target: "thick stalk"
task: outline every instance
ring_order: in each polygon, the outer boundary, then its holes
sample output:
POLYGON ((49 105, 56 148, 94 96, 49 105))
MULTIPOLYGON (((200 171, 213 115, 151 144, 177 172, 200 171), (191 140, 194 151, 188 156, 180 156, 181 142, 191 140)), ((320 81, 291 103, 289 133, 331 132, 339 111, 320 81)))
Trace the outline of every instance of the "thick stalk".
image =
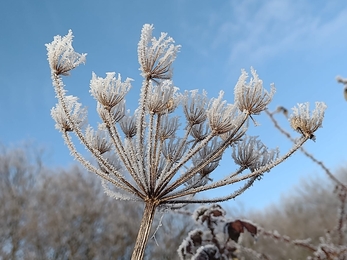
POLYGON ((146 247, 150 233, 151 228, 154 218, 156 207, 158 206, 158 202, 150 200, 145 202, 145 206, 143 215, 141 223, 137 237, 134 249, 132 255, 131 260, 141 260, 143 259, 146 247))

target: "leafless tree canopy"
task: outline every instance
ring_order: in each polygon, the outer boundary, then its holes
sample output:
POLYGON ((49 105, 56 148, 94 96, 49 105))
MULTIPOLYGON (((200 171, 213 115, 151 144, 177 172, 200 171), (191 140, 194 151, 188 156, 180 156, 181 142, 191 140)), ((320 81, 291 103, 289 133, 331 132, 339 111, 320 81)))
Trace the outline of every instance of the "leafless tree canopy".
MULTIPOLYGON (((9 149, 2 146, 0 156, 0 259, 129 259, 134 245, 143 208, 137 202, 126 202, 114 203, 114 200, 105 194, 101 186, 100 179, 85 172, 76 166, 67 169, 53 170, 44 166, 40 155, 26 148, 9 149)), ((177 237, 182 239, 190 225, 190 220, 180 215, 165 214, 162 220, 159 213, 152 230, 153 237, 149 242, 147 253, 151 255, 151 259, 177 259, 176 250, 180 241, 172 238, 177 237), (160 223, 160 228, 155 231, 160 223)))

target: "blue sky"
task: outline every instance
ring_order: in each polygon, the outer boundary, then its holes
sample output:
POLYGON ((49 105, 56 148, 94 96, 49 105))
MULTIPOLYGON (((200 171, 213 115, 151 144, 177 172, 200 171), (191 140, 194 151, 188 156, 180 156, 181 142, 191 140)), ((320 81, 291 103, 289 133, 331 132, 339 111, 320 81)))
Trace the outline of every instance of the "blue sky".
MULTIPOLYGON (((317 141, 307 143, 305 147, 333 170, 346 163, 346 122, 347 102, 343 99, 342 86, 336 83, 336 75, 347 77, 347 1, 302 0, 190 1, 86 1, 13 0, 0 2, 0 141, 8 146, 30 139, 47 150, 46 163, 52 166, 69 166, 73 161, 50 116, 50 109, 56 104, 44 44, 51 42, 55 35, 65 35, 71 28, 75 36, 73 45, 78 52, 88 53, 87 63, 72 72, 72 76, 64 79, 69 93, 80 97, 81 102, 88 107, 91 121, 97 122, 94 100, 89 96, 89 82, 93 71, 99 76, 104 76, 106 72, 113 71, 134 79, 133 87, 126 99, 129 106, 135 107, 141 83, 137 58, 137 46, 142 25, 146 23, 154 24, 154 35, 159 36, 161 32, 168 32, 182 48, 174 65, 174 82, 182 91, 188 89, 206 89, 210 98, 216 96, 220 90, 224 90, 226 99, 233 103, 233 88, 243 67, 247 70, 253 65, 269 90, 270 83, 275 83, 277 90, 275 97, 269 108, 274 109, 279 105, 290 108, 300 102, 310 102, 311 106, 317 101, 324 101, 328 106, 323 128, 316 133, 317 141)), ((282 194, 291 194, 294 185, 304 178, 322 176, 322 171, 300 154, 296 154, 287 161, 269 173, 251 189, 229 205, 242 205, 247 209, 260 208, 279 201, 282 194)), ((257 121, 262 125, 251 128, 251 134, 260 136, 264 143, 271 147, 279 147, 283 155, 290 147, 290 143, 275 130, 266 116, 258 116, 257 121)), ((218 171, 222 174, 233 170, 235 166, 231 163, 230 152, 225 155, 218 171)), ((286 120, 279 120, 289 130, 286 120)))

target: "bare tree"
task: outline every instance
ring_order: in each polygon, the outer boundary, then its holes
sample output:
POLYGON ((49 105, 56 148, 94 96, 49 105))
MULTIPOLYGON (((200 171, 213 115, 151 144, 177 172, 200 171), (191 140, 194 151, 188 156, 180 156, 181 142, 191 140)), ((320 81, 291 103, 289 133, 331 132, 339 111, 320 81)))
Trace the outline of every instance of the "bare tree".
MULTIPOLYGON (((120 202, 115 204, 112 198, 106 195, 97 177, 87 174, 78 167, 74 166, 68 169, 51 169, 44 166, 41 155, 36 150, 21 146, 12 149, 1 146, 0 159, 0 259, 130 259, 134 245, 141 217, 142 210, 138 202, 120 202)), ((166 214, 165 217, 159 216, 155 219, 153 236, 148 243, 148 254, 152 255, 151 259, 173 259, 177 258, 176 250, 192 222, 184 216, 178 215, 166 214)))
POLYGON ((35 183, 33 177, 41 171, 41 162, 37 158, 28 156, 20 149, 15 149, 9 150, 0 143, 0 225, 1 229, 0 242, 0 255, 5 259, 15 259, 23 257, 21 250, 27 228, 25 224, 26 220, 26 212, 29 206, 26 199, 31 197, 35 194, 34 187, 35 183))
POLYGON ((138 58, 143 79, 138 107, 132 115, 125 108, 125 97, 131 86, 131 79, 127 78, 124 82, 113 73, 107 73, 105 78, 98 77, 93 73, 90 85, 90 92, 97 102, 97 110, 102 121, 95 130, 90 126, 86 126, 87 110, 77 101, 77 97, 66 95, 66 90, 61 77, 69 75, 70 71, 85 62, 86 54, 76 53, 72 46, 72 31, 63 37, 55 36, 53 42, 46 44, 52 80, 58 102, 51 112, 52 116, 56 122, 56 127, 61 133, 72 155, 89 171, 97 174, 103 179, 104 187, 112 197, 124 200, 136 200, 143 201, 145 206, 143 216, 131 259, 142 259, 149 236, 156 209, 174 208, 193 203, 210 203, 223 201, 234 198, 250 187, 258 177, 284 161, 309 139, 314 139, 314 132, 321 126, 326 107, 324 103, 317 101, 315 110, 310 114, 308 104, 300 104, 295 108, 291 120, 292 127, 303 135, 286 154, 279 156, 277 150, 270 150, 254 137, 245 137, 248 122, 251 118, 255 123, 254 116, 262 112, 271 101, 275 91, 274 85, 270 92, 266 91, 255 70, 251 69, 252 79, 247 83, 248 74, 243 70, 234 90, 235 95, 234 104, 230 104, 223 100, 223 90, 217 98, 208 99, 205 92, 191 91, 180 94, 172 81, 172 64, 180 47, 164 32, 158 39, 152 36, 153 26, 147 24, 143 26, 138 47, 138 58), (212 181, 210 175, 217 167, 225 150, 230 146, 234 147, 233 158, 238 166, 236 170, 219 179, 212 181), (195 194, 239 182, 243 185, 225 196, 209 199, 194 199, 195 194), (97 167, 82 156, 75 146, 70 135, 73 131, 80 141, 91 153, 97 162, 97 167), (180 121, 184 132, 183 137, 177 137, 180 127, 179 117, 171 115, 181 106, 186 119, 180 121), (111 189, 107 184, 113 184, 111 189))

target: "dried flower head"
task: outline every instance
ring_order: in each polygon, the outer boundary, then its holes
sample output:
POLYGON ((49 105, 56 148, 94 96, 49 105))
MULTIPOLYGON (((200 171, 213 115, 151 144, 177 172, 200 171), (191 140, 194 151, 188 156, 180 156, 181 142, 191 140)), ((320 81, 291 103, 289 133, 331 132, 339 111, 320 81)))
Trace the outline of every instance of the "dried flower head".
POLYGON ((120 126, 126 137, 130 139, 135 136, 137 131, 136 122, 136 114, 135 114, 131 116, 129 110, 128 110, 124 117, 120 121, 120 126))
POLYGON ((99 154, 103 154, 109 151, 111 151, 112 147, 112 146, 108 139, 108 135, 107 135, 105 130, 104 129, 103 130, 101 125, 99 125, 99 127, 97 131, 95 131, 91 126, 87 127, 85 136, 87 141, 90 142, 94 149, 98 150, 101 153, 99 154))
MULTIPOLYGON (((69 113, 71 119, 75 124, 76 126, 80 127, 84 126, 86 122, 87 112, 85 108, 81 108, 82 104, 78 102, 77 103, 78 98, 70 95, 64 97, 64 102, 69 113)), ((68 117, 65 112, 63 106, 61 102, 60 102, 56 104, 56 106, 51 109, 51 115, 54 120, 55 120, 56 124, 55 126, 59 131, 64 132, 69 132, 74 130, 72 125, 68 118, 68 117)))
POLYGON ((297 107, 292 108, 293 112, 289 119, 292 128, 310 139, 315 140, 314 132, 319 128, 322 127, 322 123, 324 116, 325 111, 327 107, 324 102, 315 102, 316 107, 313 111, 311 116, 309 109, 309 102, 301 104, 297 104, 297 107))
POLYGON ((147 105, 148 107, 148 111, 152 114, 159 114, 170 113, 174 111, 178 104, 177 92, 178 88, 174 86, 173 85, 171 80, 163 80, 157 85, 150 84, 150 93, 148 97, 148 101, 147 105))
POLYGON ((174 117, 170 118, 169 117, 168 115, 164 115, 161 120, 160 135, 160 139, 163 141, 172 137, 174 137, 177 130, 180 124, 179 123, 179 119, 178 117, 174 117))
POLYGON ((203 123, 194 125, 192 128, 191 134, 192 136, 195 140, 195 142, 198 142, 204 139, 210 133, 210 129, 207 123, 205 122, 203 123))
POLYGON ((206 107, 208 100, 206 91, 205 91, 201 94, 198 93, 198 90, 193 90, 189 92, 187 91, 186 91, 183 102, 183 106, 184 112, 188 122, 192 125, 195 125, 203 123, 206 119, 207 118, 206 113, 206 107))
POLYGON ((277 153, 273 152, 269 152, 266 146, 259 140, 257 136, 245 136, 242 141, 238 142, 238 143, 233 145, 232 159, 234 159, 235 163, 243 167, 249 168, 252 171, 268 163, 277 158, 277 153))
POLYGON ((243 70, 241 71, 241 75, 234 89, 235 103, 242 112, 245 111, 250 115, 254 114, 258 114, 267 108, 266 107, 271 101, 275 92, 275 88, 273 84, 271 85, 271 89, 270 93, 263 88, 263 82, 259 78, 255 70, 251 67, 251 73, 254 78, 251 78, 249 83, 245 82, 248 77, 248 73, 243 70))
POLYGON ((231 104, 227 104, 225 100, 221 100, 223 99, 224 92, 220 90, 219 97, 217 98, 212 98, 210 102, 209 107, 207 111, 207 116, 211 129, 218 135, 225 133, 229 131, 235 127, 235 120, 237 117, 237 108, 235 105, 231 104))
POLYGON ((152 37, 153 25, 145 24, 142 29, 141 33, 141 37, 138 46, 138 57, 140 65, 140 69, 142 72, 142 76, 148 79, 171 79, 172 75, 171 66, 176 57, 178 50, 179 52, 180 45, 174 45, 174 41, 171 37, 167 37, 167 33, 161 33, 159 39, 152 37))
POLYGON ((71 30, 69 30, 68 34, 63 37, 59 36, 60 35, 55 36, 53 41, 49 44, 45 44, 47 51, 48 61, 52 72, 58 75, 69 75, 69 71, 75 68, 81 64, 81 63, 85 63, 86 57, 87 54, 80 54, 74 51, 72 44, 72 40, 73 36, 71 30))
MULTIPOLYGON (((210 145, 206 146, 204 146, 194 157, 193 155, 192 162, 194 166, 196 166, 203 161, 205 161, 208 157, 210 155, 214 153, 216 149, 220 146, 220 144, 217 139, 218 138, 214 138, 210 143, 210 145)), ((207 176, 209 174, 217 168, 222 157, 222 155, 218 156, 214 159, 208 164, 199 171, 199 174, 203 177, 207 176)))
POLYGON ((97 111, 100 117, 106 124, 111 125, 117 122, 118 122, 124 117, 125 113, 125 102, 123 99, 121 102, 111 108, 111 110, 106 109, 102 104, 98 102, 97 105, 97 111))
POLYGON ((187 146, 182 138, 170 138, 164 142, 164 144, 162 152, 163 156, 165 157, 167 161, 176 162, 183 156, 187 148, 187 146), (178 148, 182 146, 183 144, 183 149, 179 150, 178 148))
POLYGON ((93 71, 92 78, 90 82, 90 92, 95 99, 101 104, 103 105, 105 109, 109 111, 115 106, 123 100, 125 96, 131 88, 131 83, 132 79, 128 78, 123 82, 121 82, 121 77, 119 73, 117 79, 114 72, 110 73, 106 73, 106 78, 97 77, 93 71))

